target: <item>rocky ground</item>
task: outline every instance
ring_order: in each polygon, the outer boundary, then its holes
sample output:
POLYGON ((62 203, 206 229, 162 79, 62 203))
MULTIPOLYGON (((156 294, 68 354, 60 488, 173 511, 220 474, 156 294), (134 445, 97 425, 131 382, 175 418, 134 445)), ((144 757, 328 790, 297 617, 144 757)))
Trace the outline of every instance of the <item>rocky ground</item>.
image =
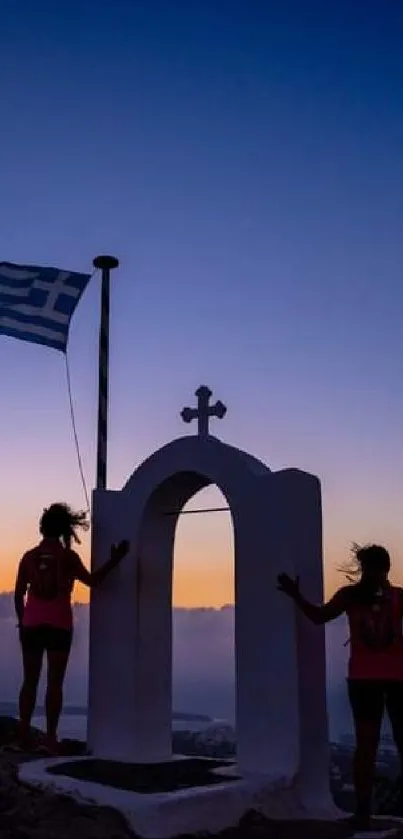
POLYGON ((66 796, 58 796, 33 790, 19 783, 17 776, 17 759, 9 760, 3 754, 0 759, 0 839, 73 839, 130 839, 134 836, 119 813, 107 808, 79 805, 66 796))
MULTIPOLYGON (((112 809, 96 806, 79 805, 66 796, 40 792, 18 782, 18 762, 32 757, 10 754, 3 750, 0 754, 0 839, 134 839, 134 835, 122 817, 112 809)), ((354 834, 344 823, 302 822, 278 822, 265 820, 253 813, 247 816, 237 828, 224 831, 218 839, 346 839, 354 834)), ((15 721, 8 718, 0 718, 0 744, 7 745, 15 735, 15 721)), ((386 819, 373 823, 376 830, 387 827, 396 827, 396 823, 386 819)), ((65 752, 71 754, 83 748, 82 744, 66 743, 65 752)), ((395 835, 399 839, 403 839, 403 823, 395 835)))

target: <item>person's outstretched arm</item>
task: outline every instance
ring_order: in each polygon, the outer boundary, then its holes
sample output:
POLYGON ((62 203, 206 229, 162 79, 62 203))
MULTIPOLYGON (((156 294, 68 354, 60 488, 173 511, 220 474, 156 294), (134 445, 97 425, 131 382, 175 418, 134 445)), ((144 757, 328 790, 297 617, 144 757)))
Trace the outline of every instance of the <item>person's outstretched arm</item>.
POLYGON ((280 574, 278 577, 278 589, 293 599, 298 607, 308 619, 316 625, 320 625, 333 620, 340 616, 348 607, 350 586, 346 586, 338 590, 328 602, 322 605, 316 605, 311 603, 303 597, 299 589, 299 578, 293 579, 286 574, 280 574))
POLYGON ((115 545, 111 545, 110 557, 100 568, 93 572, 89 572, 85 567, 78 554, 74 554, 75 558, 75 579, 86 585, 90 588, 94 588, 102 582, 114 568, 116 568, 129 551, 130 545, 126 539, 115 545))

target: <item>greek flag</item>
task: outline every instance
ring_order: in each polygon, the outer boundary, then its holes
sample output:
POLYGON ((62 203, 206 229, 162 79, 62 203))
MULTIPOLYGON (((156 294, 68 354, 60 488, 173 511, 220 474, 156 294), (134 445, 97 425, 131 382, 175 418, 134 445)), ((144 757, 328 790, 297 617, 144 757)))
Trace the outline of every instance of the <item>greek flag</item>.
POLYGON ((0 261, 0 333, 19 339, 48 346, 66 352, 70 322, 79 300, 89 281, 91 275, 65 271, 50 267, 24 266, 0 261))

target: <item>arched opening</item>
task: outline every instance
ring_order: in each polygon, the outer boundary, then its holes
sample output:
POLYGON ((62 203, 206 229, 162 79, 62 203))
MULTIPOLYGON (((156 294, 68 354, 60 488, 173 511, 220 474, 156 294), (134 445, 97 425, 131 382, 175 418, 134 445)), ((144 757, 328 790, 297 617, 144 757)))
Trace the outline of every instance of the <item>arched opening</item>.
MULTIPOLYGON (((141 641, 137 663, 140 685, 148 685, 147 704, 140 688, 137 698, 143 710, 144 730, 148 728, 148 738, 156 736, 155 720, 158 716, 159 740, 161 744, 164 729, 167 752, 171 749, 173 712, 202 714, 214 718, 225 716, 235 723, 234 646, 234 607, 230 604, 223 610, 201 608, 196 612, 187 610, 179 615, 182 619, 182 637, 185 643, 194 626, 199 635, 187 647, 182 677, 187 668, 186 687, 177 672, 178 646, 174 660, 173 641, 177 639, 177 623, 172 619, 175 545, 189 554, 192 547, 191 529, 182 522, 191 518, 200 520, 196 527, 200 541, 194 555, 196 566, 202 564, 208 543, 207 517, 214 520, 209 523, 210 545, 214 543, 214 531, 221 531, 221 542, 226 544, 225 549, 228 580, 226 588, 228 594, 232 586, 232 605, 234 601, 234 569, 235 563, 232 528, 232 517, 228 502, 221 489, 215 488, 209 476, 195 472, 177 472, 164 480, 149 497, 143 513, 139 544, 139 577, 138 630, 141 641), (210 641, 201 624, 205 621, 205 629, 209 617, 222 620, 222 641, 210 631, 210 641), (210 670, 210 685, 213 678, 213 655, 215 649, 217 654, 215 703, 206 683, 206 676, 210 670), (209 499, 209 509, 220 507, 220 512, 189 514, 186 510, 195 509, 199 503, 206 509, 204 498, 209 499), (227 660, 225 670, 227 674, 225 688, 221 668, 223 654, 227 660), (149 679, 150 661, 154 663, 152 686, 149 679), (144 706, 149 709, 150 719, 145 721, 144 706), (202 710, 195 705, 198 698, 202 703, 202 710), (220 644, 223 651, 220 659, 218 648, 220 644), (184 546, 188 535, 188 551, 184 546), (173 681, 173 666, 177 677, 173 681), (220 525, 218 516, 225 519, 220 525), (193 668, 188 667, 193 658, 193 668)), ((196 605, 208 607, 209 603, 202 599, 196 605)), ((234 735, 232 741, 232 754, 234 747, 234 735)), ((180 566, 176 578, 180 576, 180 566)))
POLYGON ((234 538, 232 518, 226 498, 216 485, 211 485, 197 493, 185 504, 178 518, 175 534, 173 566, 172 660, 173 748, 174 753, 206 755, 217 757, 233 757, 235 744, 235 585, 234 538))

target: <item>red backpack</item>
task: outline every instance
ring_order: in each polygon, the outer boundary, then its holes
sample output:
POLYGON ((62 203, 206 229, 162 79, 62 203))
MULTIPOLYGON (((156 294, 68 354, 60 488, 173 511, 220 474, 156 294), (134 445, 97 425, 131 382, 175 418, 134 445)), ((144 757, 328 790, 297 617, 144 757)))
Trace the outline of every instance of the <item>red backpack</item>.
POLYGON ((47 601, 52 600, 62 593, 63 588, 62 583, 61 566, 62 556, 56 551, 52 553, 45 549, 37 548, 31 555, 29 559, 29 580, 30 590, 35 597, 47 601))

